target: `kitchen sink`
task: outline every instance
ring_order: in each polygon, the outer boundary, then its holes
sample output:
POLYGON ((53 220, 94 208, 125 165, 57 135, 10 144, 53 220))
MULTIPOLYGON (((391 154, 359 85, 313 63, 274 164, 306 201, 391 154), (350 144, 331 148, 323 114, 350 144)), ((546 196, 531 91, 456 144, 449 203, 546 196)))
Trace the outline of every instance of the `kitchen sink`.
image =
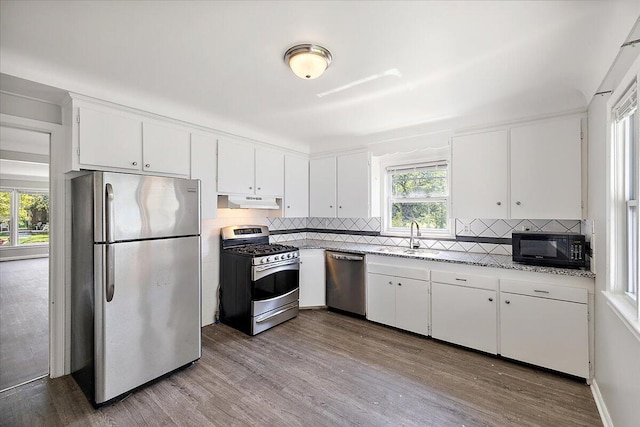
POLYGON ((422 256, 434 256, 440 253, 434 250, 418 248, 420 249, 415 249, 399 247, 384 246, 377 249, 376 248, 376 252, 395 254, 406 255, 411 255, 419 257, 422 256))

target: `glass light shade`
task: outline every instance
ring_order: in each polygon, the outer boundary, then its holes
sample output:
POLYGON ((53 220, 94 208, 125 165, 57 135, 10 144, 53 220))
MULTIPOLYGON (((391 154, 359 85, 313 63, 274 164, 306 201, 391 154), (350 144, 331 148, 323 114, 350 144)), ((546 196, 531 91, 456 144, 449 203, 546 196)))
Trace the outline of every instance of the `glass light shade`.
POLYGON ((287 50, 284 56, 285 62, 297 76, 303 79, 315 79, 322 75, 332 62, 332 54, 325 48, 321 46, 313 44, 300 44, 292 47, 287 50))
POLYGON ((322 75, 328 66, 326 59, 317 53, 311 52, 299 53, 291 57, 289 61, 289 65, 293 72, 299 77, 305 79, 314 79, 322 75))

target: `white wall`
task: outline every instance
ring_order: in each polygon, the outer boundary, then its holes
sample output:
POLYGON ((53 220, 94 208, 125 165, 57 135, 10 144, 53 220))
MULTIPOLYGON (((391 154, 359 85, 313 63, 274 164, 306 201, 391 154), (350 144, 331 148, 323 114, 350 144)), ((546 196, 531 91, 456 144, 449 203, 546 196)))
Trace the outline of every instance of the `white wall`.
MULTIPOLYGON (((627 328, 607 304, 606 300, 601 291, 606 289, 606 216, 608 205, 606 195, 607 134, 608 130, 606 105, 609 96, 595 96, 591 103, 588 112, 588 162, 589 166, 588 177, 588 218, 594 221, 595 239, 595 260, 596 282, 595 305, 595 380, 611 420, 616 427, 637 426, 640 421, 640 343, 627 328)), ((613 90, 620 78, 628 70, 628 66, 611 68, 614 75, 605 80, 612 86, 603 89, 613 90)), ((640 56, 640 51, 636 48, 636 56, 640 56)))

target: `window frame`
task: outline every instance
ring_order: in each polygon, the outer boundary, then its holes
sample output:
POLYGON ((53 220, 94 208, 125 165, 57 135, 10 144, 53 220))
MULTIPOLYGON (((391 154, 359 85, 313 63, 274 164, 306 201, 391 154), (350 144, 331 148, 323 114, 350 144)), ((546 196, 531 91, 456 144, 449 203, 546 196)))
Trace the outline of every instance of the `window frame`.
MULTIPOLYGON (((640 218, 637 193, 640 192, 640 160, 637 155, 640 151, 640 110, 637 106, 640 77, 640 59, 639 57, 611 96, 607 104, 608 145, 607 180, 607 258, 606 289, 603 293, 607 299, 608 305, 640 341, 640 276, 640 272, 635 271, 636 283, 635 295, 631 295, 627 292, 629 287, 628 276, 630 262, 638 262, 637 258, 640 254, 640 246, 636 244, 635 253, 629 253, 627 216, 631 206, 636 209, 635 234, 636 241, 640 241, 640 218), (635 200, 630 204, 626 193, 628 176, 626 157, 624 140, 618 139, 620 123, 627 118, 635 124, 635 133, 632 137, 636 155, 633 164, 636 173, 634 181, 636 188, 635 200), (635 90, 636 98, 635 113, 619 115, 619 109, 624 106, 633 90, 635 90)), ((621 108, 628 112, 634 109, 621 108)))
POLYGON ((421 237, 444 238, 453 238, 451 215, 451 161, 445 156, 439 156, 435 158, 409 160, 391 162, 382 166, 382 172, 384 176, 384 183, 382 199, 384 205, 383 214, 383 225, 382 234, 390 236, 400 236, 404 237, 410 235, 410 229, 407 227, 391 227, 393 204, 397 199, 392 196, 392 175, 399 170, 403 170, 417 169, 431 166, 444 165, 447 171, 446 184, 446 195, 442 196, 426 197, 420 197, 404 199, 408 203, 435 203, 444 201, 446 203, 447 217, 447 223, 446 228, 442 230, 421 228, 421 237))
MULTIPOLYGON (((9 186, 0 187, 0 191, 11 193, 11 200, 10 223, 9 231, 11 242, 9 245, 4 245, 0 246, 0 250, 12 250, 20 248, 21 249, 35 247, 40 247, 49 246, 50 242, 50 233, 49 236, 49 241, 42 243, 20 243, 19 238, 19 220, 20 198, 20 194, 45 194, 50 197, 50 193, 49 189, 41 188, 13 187, 9 186)), ((49 215, 51 215, 51 203, 49 197, 49 215)), ((51 223, 51 219, 49 216, 49 224, 51 223)))

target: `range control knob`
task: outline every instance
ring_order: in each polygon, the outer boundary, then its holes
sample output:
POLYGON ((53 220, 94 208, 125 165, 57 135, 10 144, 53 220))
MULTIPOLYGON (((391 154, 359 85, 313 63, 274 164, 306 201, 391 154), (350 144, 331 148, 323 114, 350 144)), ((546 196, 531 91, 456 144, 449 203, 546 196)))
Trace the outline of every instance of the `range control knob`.
POLYGON ((275 260, 279 260, 280 258, 279 254, 278 256, 277 254, 274 258, 275 260))
POLYGON ((267 262, 267 258, 265 257, 264 256, 261 260, 261 263, 265 263, 267 262))
POLYGON ((266 262, 271 262, 272 260, 272 258, 270 257, 266 257, 266 262))
POLYGON ((294 252, 293 255, 294 258, 298 257, 298 252, 294 252))
POLYGON ((288 253, 287 256, 287 258, 292 258, 293 256, 293 254, 292 253, 288 253))

